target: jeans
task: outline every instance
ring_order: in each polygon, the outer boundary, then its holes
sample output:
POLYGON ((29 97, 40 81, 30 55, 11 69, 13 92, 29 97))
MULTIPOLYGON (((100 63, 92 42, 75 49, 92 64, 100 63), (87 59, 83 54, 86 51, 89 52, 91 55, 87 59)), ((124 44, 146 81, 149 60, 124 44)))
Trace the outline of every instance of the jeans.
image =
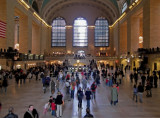
POLYGON ((93 92, 92 90, 92 99, 95 99, 95 91, 93 92))
POLYGON ((143 93, 141 92, 137 93, 139 94, 139 99, 142 104, 143 100, 142 102, 143 93))
POLYGON ((137 93, 133 93, 133 100, 134 100, 136 96, 136 103, 137 101, 137 93))
POLYGON ((75 99, 74 98, 74 90, 71 90, 71 98, 75 99))
POLYGON ((87 108, 90 108, 90 100, 87 100, 87 108))
POLYGON ((78 108, 82 108, 82 99, 79 99, 78 102, 78 108))
POLYGON ((52 110, 52 116, 55 116, 55 110, 52 110))

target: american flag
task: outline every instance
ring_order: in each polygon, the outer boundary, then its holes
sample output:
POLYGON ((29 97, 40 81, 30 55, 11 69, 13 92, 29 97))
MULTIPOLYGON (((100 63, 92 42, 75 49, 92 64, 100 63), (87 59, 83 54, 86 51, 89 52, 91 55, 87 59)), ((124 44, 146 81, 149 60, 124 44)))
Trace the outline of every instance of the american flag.
POLYGON ((6 23, 2 21, 0 21, 0 37, 5 38, 6 38, 6 23))

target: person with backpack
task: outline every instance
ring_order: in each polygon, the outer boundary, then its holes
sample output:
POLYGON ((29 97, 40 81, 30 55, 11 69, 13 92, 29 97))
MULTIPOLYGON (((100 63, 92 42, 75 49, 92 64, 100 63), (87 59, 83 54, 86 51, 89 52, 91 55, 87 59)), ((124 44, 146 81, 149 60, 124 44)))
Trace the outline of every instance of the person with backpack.
POLYGON ((94 81, 91 86, 92 96, 92 100, 94 97, 94 100, 96 96, 95 95, 96 89, 97 87, 94 81))

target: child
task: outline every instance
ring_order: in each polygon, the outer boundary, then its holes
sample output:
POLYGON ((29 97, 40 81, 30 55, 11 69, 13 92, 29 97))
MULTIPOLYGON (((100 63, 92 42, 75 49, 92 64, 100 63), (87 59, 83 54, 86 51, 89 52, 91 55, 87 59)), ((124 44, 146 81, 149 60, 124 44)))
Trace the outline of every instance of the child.
POLYGON ((55 100, 54 98, 51 104, 52 112, 52 116, 55 116, 56 111, 55 113, 56 107, 55 100))
POLYGON ((44 106, 44 110, 43 113, 45 116, 48 110, 49 106, 49 104, 51 103, 47 102, 44 106))
POLYGON ((107 77, 106 81, 106 85, 109 86, 109 79, 107 77))
POLYGON ((136 85, 134 85, 133 90, 133 101, 136 96, 136 103, 137 101, 137 89, 136 85))

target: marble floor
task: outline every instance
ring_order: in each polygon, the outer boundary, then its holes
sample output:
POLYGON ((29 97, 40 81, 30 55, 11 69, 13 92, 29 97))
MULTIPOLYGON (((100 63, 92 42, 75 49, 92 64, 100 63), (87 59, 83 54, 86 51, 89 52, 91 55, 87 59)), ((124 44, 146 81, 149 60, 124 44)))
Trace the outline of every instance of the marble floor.
MULTIPOLYGON (((143 103, 138 102, 138 103, 132 100, 132 90, 133 84, 130 83, 128 74, 126 74, 126 75, 122 82, 122 85, 120 85, 119 96, 119 101, 117 105, 115 106, 111 106, 110 103, 110 88, 106 86, 104 81, 102 79, 100 85, 97 89, 96 94, 96 98, 95 100, 91 100, 91 112, 94 116, 96 118, 160 118, 160 91, 159 82, 158 84, 158 88, 154 88, 152 89, 153 97, 151 98, 147 98, 146 96, 146 92, 144 92, 143 97, 143 103)), ((0 101, 2 104, 2 109, 0 113, 0 118, 2 118, 8 113, 8 109, 10 106, 14 107, 14 112, 20 117, 18 118, 23 118, 23 116, 29 105, 32 104, 38 111, 40 115, 40 118, 52 118, 51 114, 47 113, 45 117, 43 114, 43 107, 45 103, 49 100, 49 97, 51 94, 49 89, 45 94, 43 92, 42 85, 41 81, 35 81, 35 79, 31 80, 29 83, 28 79, 25 84, 18 85, 16 84, 14 79, 10 80, 9 81, 9 86, 6 95, 0 91, 0 101)), ((78 110, 78 101, 75 94, 75 99, 70 101, 68 97, 65 95, 65 91, 64 89, 65 87, 63 83, 60 84, 60 89, 62 92, 64 96, 64 100, 65 100, 63 107, 63 114, 62 118, 82 118, 85 114, 86 105, 86 101, 84 97, 83 101, 83 108, 82 110, 78 110)), ((88 87, 92 83, 93 79, 88 81, 88 87)), ((56 96, 56 94, 53 95, 56 96)))

